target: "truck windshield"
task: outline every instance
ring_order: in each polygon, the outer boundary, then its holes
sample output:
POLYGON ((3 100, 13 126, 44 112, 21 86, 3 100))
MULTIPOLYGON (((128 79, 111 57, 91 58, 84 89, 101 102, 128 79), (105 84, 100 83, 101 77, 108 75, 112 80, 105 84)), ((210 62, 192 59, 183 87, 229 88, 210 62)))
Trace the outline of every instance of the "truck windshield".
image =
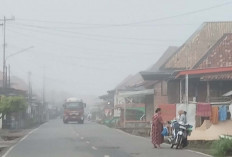
POLYGON ((65 108, 68 109, 82 109, 83 107, 83 103, 79 102, 73 102, 65 104, 65 108))

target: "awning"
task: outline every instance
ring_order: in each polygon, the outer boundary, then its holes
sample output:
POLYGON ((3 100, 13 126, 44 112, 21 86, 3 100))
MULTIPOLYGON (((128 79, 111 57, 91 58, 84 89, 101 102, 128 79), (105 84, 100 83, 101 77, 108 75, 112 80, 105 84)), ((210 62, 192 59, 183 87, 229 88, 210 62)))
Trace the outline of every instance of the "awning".
POLYGON ((220 68, 215 68, 199 69, 187 70, 179 72, 176 77, 177 78, 181 76, 183 76, 187 74, 190 75, 199 75, 210 74, 217 73, 228 72, 232 72, 232 67, 218 67, 220 68))
POLYGON ((132 91, 120 91, 118 94, 118 96, 123 97, 135 96, 140 95, 144 95, 142 96, 147 95, 153 95, 154 93, 154 89, 146 89, 146 90, 132 91))
POLYGON ((201 82, 202 81, 206 81, 219 80, 232 80, 232 72, 220 72, 222 73, 207 74, 204 75, 200 77, 201 82))
POLYGON ((160 80, 167 79, 172 76, 172 72, 156 72, 142 71, 144 72, 140 72, 140 73, 142 76, 144 80, 160 80))

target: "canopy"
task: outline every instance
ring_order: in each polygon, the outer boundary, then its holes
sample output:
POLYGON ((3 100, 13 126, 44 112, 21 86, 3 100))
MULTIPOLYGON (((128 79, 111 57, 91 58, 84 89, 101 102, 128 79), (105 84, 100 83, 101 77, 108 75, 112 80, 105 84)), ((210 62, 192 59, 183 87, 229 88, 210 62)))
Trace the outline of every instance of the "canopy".
POLYGON ((146 89, 146 90, 132 91, 120 91, 118 94, 118 96, 123 97, 133 96, 138 95, 153 95, 154 93, 154 89, 146 89))

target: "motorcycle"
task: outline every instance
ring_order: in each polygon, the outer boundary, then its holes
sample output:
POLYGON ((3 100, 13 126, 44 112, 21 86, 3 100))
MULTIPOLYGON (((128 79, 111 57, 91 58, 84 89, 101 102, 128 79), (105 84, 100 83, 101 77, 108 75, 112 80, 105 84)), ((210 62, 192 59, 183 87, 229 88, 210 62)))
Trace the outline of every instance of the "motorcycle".
POLYGON ((176 122, 178 121, 174 121, 171 123, 172 127, 172 136, 169 140, 171 144, 171 148, 174 148, 172 147, 176 146, 176 149, 183 148, 187 146, 188 144, 187 136, 190 136, 192 130, 192 126, 188 124, 187 125, 176 122))

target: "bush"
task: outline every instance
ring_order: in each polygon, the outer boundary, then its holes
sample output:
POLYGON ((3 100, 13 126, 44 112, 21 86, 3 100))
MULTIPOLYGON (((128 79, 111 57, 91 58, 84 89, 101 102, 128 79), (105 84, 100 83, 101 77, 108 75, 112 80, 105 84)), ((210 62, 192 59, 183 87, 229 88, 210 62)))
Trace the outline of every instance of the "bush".
POLYGON ((221 138, 222 139, 213 142, 212 147, 212 155, 215 157, 222 157, 231 156, 232 154, 232 141, 231 139, 221 138))
POLYGON ((0 113, 5 114, 11 112, 16 112, 21 111, 26 109, 27 107, 26 99, 24 97, 20 96, 11 96, 7 97, 5 96, 1 96, 0 103, 0 113))

